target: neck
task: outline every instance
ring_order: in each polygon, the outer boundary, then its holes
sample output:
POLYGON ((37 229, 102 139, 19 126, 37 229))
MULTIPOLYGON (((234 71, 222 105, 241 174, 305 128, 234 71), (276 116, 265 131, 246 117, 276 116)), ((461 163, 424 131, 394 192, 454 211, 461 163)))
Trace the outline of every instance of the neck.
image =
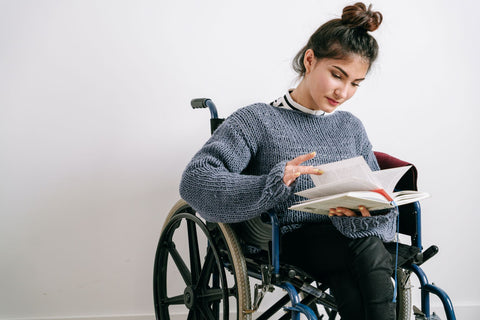
POLYGON ((304 81, 301 81, 299 85, 290 93, 290 95, 294 101, 303 106, 309 109, 314 110, 318 110, 313 106, 315 106, 314 102, 310 99, 308 98, 309 96, 307 93, 307 89, 304 83, 304 81))

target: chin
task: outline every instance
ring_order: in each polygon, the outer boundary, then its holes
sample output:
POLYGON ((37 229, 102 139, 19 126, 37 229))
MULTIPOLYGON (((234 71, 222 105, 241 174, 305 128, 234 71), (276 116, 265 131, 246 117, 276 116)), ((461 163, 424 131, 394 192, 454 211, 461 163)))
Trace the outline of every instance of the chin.
POLYGON ((326 107, 320 108, 320 110, 325 112, 328 113, 333 113, 337 108, 338 107, 333 107, 330 106, 326 107))

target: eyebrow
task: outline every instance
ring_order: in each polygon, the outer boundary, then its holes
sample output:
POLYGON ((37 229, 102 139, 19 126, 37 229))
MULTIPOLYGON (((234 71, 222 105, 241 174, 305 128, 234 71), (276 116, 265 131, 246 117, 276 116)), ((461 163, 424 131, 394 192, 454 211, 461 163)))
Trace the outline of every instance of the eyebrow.
MULTIPOLYGON (((341 68, 337 66, 334 65, 333 67, 340 71, 344 76, 348 78, 349 76, 347 72, 341 68)), ((361 81, 365 79, 366 78, 360 78, 358 79, 353 80, 355 81, 361 81)))

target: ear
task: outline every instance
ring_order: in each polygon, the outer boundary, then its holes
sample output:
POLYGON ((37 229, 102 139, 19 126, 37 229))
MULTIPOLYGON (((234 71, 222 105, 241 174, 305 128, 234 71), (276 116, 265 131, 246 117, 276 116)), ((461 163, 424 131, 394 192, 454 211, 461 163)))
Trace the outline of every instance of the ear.
POLYGON ((312 69, 315 63, 316 59, 314 53, 312 49, 309 49, 305 52, 304 57, 304 61, 303 61, 305 68, 305 72, 306 74, 310 72, 312 69))

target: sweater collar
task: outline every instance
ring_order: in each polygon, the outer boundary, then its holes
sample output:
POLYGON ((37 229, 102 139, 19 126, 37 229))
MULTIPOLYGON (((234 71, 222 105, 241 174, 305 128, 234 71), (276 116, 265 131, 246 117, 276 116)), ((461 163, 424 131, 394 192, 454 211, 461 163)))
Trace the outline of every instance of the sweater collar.
POLYGON ((295 110, 314 115, 321 116, 327 116, 332 114, 335 112, 328 113, 324 111, 320 110, 313 110, 305 107, 294 101, 292 97, 291 96, 291 92, 295 89, 289 89, 285 95, 279 98, 273 102, 272 103, 273 106, 286 109, 295 110))

